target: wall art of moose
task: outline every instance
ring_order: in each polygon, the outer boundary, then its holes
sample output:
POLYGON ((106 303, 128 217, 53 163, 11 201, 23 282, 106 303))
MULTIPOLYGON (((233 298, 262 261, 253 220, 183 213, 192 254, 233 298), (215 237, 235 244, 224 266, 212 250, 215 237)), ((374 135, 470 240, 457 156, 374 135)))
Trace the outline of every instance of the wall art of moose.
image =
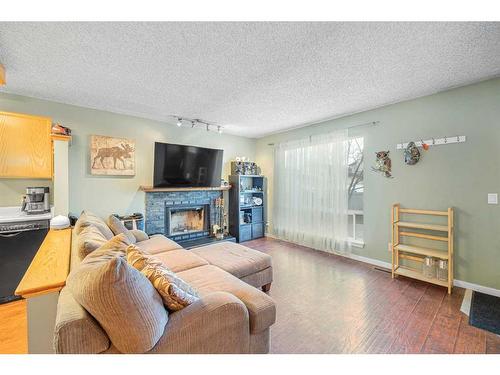
POLYGON ((128 139, 95 135, 90 136, 90 170, 92 175, 110 175, 131 176, 135 175, 135 141, 128 139))

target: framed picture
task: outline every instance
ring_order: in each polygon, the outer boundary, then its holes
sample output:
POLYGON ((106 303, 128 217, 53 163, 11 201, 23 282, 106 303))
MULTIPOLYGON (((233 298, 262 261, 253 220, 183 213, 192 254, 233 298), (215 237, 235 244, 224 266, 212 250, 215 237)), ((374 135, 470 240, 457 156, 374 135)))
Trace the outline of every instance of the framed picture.
POLYGON ((135 140, 96 135, 91 135, 90 140, 90 169, 92 175, 125 176, 135 176, 135 140))

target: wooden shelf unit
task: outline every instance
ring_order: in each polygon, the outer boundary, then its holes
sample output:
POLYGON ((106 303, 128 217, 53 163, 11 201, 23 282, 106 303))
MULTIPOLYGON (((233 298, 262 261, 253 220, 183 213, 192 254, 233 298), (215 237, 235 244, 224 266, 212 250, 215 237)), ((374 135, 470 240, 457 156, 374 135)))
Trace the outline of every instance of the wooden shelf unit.
POLYGON ((399 275, 408 277, 442 286, 447 287, 449 295, 451 293, 453 284, 453 246, 454 224, 454 209, 449 207, 446 211, 426 210, 402 208, 398 202, 392 206, 391 213, 392 264, 392 277, 399 275), (448 276, 447 281, 440 280, 436 278, 429 278, 423 275, 421 270, 414 269, 407 266, 400 265, 400 259, 407 259, 413 261, 421 262, 427 256, 448 261, 448 276), (402 237, 411 237, 447 243, 447 249, 443 250, 401 243, 402 237), (446 225, 407 221, 400 220, 402 214, 409 215, 423 215, 436 216, 446 218, 446 225), (418 232, 412 232, 407 229, 416 229, 421 230, 418 232), (402 227, 407 230, 401 232, 402 227))

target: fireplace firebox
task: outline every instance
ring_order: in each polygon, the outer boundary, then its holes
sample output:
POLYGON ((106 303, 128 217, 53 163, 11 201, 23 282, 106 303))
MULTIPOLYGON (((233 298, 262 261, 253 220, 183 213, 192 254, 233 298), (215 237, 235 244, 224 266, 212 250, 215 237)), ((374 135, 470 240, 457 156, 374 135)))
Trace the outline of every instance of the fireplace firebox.
POLYGON ((198 238, 205 236, 209 236, 210 220, 210 205, 206 204, 201 205, 165 205, 165 235, 174 240, 181 240, 198 238))

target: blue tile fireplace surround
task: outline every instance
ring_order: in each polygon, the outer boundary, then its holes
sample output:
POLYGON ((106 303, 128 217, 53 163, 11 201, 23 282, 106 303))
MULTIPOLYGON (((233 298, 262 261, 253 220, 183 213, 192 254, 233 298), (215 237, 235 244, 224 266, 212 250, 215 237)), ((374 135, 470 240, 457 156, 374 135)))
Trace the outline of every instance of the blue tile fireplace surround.
POLYGON ((145 230, 149 235, 158 234, 163 234, 175 241, 183 241, 210 237, 210 232, 212 225, 215 221, 215 200, 222 196, 222 191, 202 190, 187 191, 146 192, 145 223, 145 230), (179 216, 174 218, 174 214, 179 216), (187 220, 188 216, 191 220, 187 220))

